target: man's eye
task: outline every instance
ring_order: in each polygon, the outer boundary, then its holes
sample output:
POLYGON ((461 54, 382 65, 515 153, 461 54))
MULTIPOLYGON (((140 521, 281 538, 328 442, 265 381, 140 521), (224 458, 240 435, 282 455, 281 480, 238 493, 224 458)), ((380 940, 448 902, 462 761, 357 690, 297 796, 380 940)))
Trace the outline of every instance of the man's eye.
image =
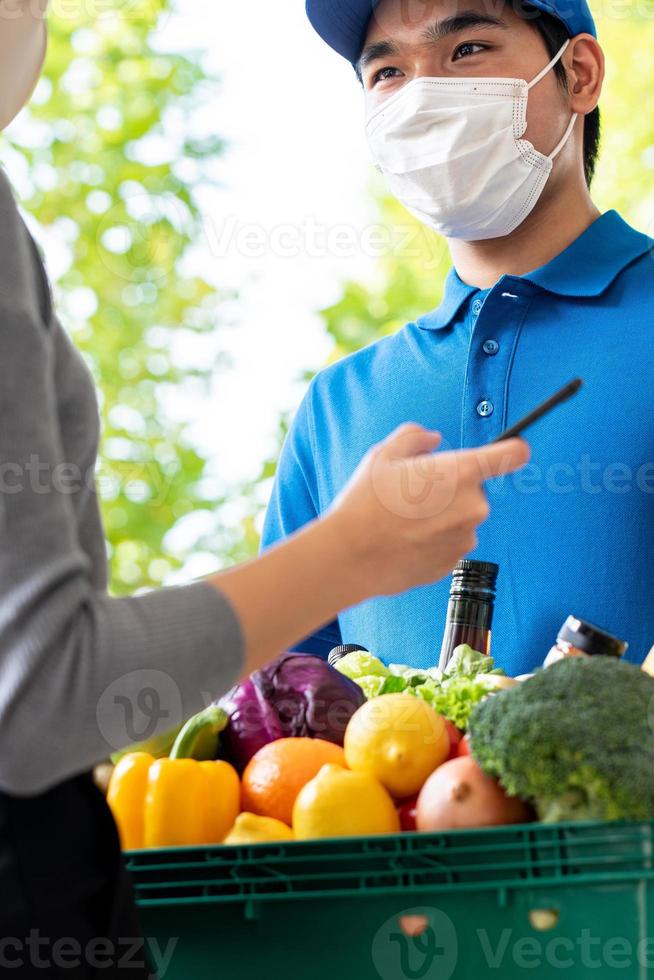
POLYGON ((480 51, 486 50, 487 45, 484 45, 472 42, 468 42, 459 46, 456 50, 454 54, 453 60, 460 60, 458 56, 466 57, 471 54, 478 53, 478 51, 472 51, 473 48, 477 49, 480 51))
POLYGON ((400 70, 396 68, 388 66, 381 69, 374 73, 372 80, 372 84, 373 86, 379 82, 392 77, 397 77, 391 73, 396 73, 400 74, 400 70))

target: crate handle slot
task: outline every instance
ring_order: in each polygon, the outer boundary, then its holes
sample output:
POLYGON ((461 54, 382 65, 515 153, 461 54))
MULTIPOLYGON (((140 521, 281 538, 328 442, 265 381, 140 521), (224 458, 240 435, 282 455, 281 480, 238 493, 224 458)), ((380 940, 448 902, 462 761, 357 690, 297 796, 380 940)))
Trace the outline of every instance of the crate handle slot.
POLYGON ((427 916, 423 915, 401 915, 398 920, 400 928, 404 935, 414 938, 423 934, 429 927, 429 920, 427 916))
POLYGON ((528 915, 529 921, 533 929, 540 932, 550 931, 558 925, 560 918, 560 910, 552 908, 538 908, 530 910, 528 915))

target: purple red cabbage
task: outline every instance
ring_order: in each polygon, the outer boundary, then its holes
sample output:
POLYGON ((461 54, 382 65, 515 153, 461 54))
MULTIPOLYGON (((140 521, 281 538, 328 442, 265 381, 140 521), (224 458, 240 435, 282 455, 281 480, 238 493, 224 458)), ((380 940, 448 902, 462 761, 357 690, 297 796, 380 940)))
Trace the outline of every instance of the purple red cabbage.
POLYGON ((221 737, 221 754, 241 772, 255 753, 269 742, 282 738, 304 736, 324 739, 339 745, 343 744, 345 730, 352 715, 366 700, 360 687, 317 656, 288 652, 235 687, 217 702, 231 718, 221 737))

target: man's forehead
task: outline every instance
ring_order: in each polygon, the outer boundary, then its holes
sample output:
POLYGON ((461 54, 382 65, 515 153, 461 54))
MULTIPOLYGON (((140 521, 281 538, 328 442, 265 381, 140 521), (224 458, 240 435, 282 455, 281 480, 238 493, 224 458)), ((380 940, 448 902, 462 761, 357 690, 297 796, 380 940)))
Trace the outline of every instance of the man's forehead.
POLYGON ((365 44, 386 39, 408 40, 414 36, 418 38, 423 29, 446 18, 455 17, 470 11, 483 14, 496 19, 505 15, 505 0, 381 0, 374 10, 368 27, 365 44))

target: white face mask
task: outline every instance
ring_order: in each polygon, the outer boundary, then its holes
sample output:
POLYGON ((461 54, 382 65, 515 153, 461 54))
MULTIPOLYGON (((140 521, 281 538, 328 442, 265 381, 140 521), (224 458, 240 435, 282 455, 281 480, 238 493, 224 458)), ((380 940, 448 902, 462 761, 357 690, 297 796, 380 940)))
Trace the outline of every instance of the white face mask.
POLYGON ((48 0, 0 0, 0 129, 4 129, 24 106, 36 85, 45 56, 46 44, 45 11, 48 0))
POLYGON ((554 67, 568 45, 569 40, 531 83, 518 79, 496 78, 415 78, 367 115, 366 131, 374 162, 386 178, 391 193, 417 218, 446 237, 474 241, 506 236, 519 226, 533 210, 552 171, 553 161, 569 139, 578 115, 574 113, 563 138, 548 157, 537 151, 530 141, 522 139, 527 127, 528 92, 554 67))

